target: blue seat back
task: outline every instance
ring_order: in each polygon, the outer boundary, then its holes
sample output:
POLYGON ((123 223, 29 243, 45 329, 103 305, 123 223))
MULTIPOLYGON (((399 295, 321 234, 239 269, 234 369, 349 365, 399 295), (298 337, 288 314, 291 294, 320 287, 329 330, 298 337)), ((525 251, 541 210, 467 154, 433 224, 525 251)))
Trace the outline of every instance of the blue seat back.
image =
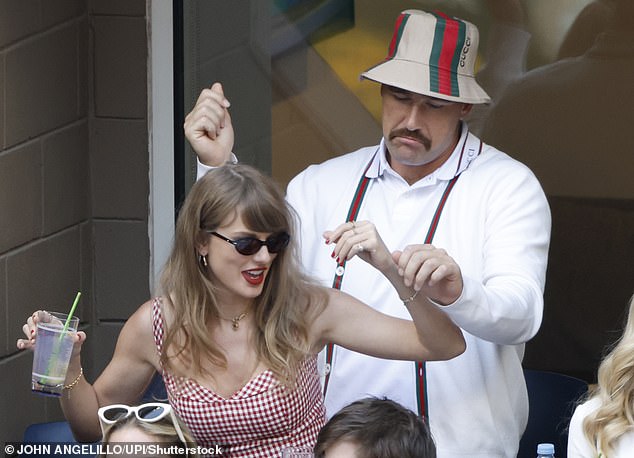
POLYGON ((529 399, 529 415, 527 427, 521 439, 518 458, 535 458, 537 445, 545 442, 554 444, 556 458, 567 458, 567 434, 569 422, 577 402, 587 392, 588 384, 583 380, 559 373, 525 369, 524 373, 526 381, 529 399))

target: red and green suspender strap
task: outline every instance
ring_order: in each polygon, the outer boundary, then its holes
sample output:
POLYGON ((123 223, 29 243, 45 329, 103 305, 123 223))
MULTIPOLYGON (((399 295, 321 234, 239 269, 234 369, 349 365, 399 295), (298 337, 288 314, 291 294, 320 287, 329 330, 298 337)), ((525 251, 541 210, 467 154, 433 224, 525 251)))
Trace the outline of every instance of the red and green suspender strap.
MULTIPOLYGON (((376 153, 369 162, 364 171, 359 181, 346 218, 346 222, 351 222, 356 220, 371 179, 366 176, 366 174, 374 160, 376 153)), ((426 376, 426 366, 424 361, 416 361, 416 389, 418 409, 419 415, 428 416, 427 405, 428 406, 426 376)), ((426 235, 424 243, 429 245, 432 241, 435 233, 443 210, 446 202, 460 175, 459 172, 448 182, 438 204, 426 235)), ((334 344, 329 343, 325 351, 326 367, 323 390, 324 396, 326 395, 330 375, 333 369, 332 364, 334 349, 334 344)), ((341 289, 345 268, 346 261, 344 259, 337 267, 333 281, 332 287, 336 289, 341 289)), ((462 161, 462 157, 467 141, 465 140, 459 163, 462 161)), ((480 142, 478 153, 480 153, 483 144, 480 142)))

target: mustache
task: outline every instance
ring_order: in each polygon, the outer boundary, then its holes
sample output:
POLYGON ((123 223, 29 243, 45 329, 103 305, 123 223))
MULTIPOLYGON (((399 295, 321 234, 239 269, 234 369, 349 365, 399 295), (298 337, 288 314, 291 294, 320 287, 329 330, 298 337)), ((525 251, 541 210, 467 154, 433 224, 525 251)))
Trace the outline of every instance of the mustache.
POLYGON ((426 149, 429 149, 431 145, 431 140, 425 136, 418 130, 410 130, 403 128, 399 128, 401 129, 396 129, 390 132, 389 137, 390 141, 396 137, 402 137, 411 138, 416 140, 423 144, 426 149))

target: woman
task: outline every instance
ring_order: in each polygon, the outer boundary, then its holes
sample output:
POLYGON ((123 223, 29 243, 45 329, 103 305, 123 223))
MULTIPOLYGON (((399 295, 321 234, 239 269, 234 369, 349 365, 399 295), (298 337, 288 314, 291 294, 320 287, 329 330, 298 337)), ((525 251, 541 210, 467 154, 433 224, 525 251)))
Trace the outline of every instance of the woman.
POLYGON ((101 457, 117 455, 131 455, 168 457, 187 456, 194 458, 198 456, 198 450, 191 434, 175 415, 170 405, 163 403, 149 403, 138 406, 130 406, 118 404, 101 407, 98 412, 99 419, 103 433, 101 448, 101 457))
POLYGON ((576 408, 570 423, 568 441, 568 458, 628 458, 634 455, 634 295, 630 301, 627 321, 624 332, 615 346, 602 361, 598 371, 598 384, 587 400, 576 408))
MULTIPOLYGON (((92 386, 81 375, 80 349, 86 335, 79 331, 66 382, 72 388, 60 403, 77 439, 91 441, 101 437, 96 414, 99 405, 136 402, 156 370, 162 373, 172 406, 202 446, 222 445, 227 456, 279 456, 282 446, 313 446, 318 432, 325 422, 325 409, 316 367, 316 355, 329 341, 375 357, 414 360, 449 359, 463 352, 466 345, 459 329, 436 306, 414 292, 411 284, 419 288, 422 277, 431 283, 456 273, 447 268, 450 259, 442 252, 423 264, 415 254, 424 247, 410 247, 391 256, 370 222, 346 223, 324 234, 327 243, 333 245, 332 257, 341 261, 357 255, 377 268, 391 281, 415 321, 411 322, 382 315, 347 294, 317 285, 300 270, 293 238, 293 215, 280 190, 272 180, 247 165, 227 165, 211 171, 193 186, 179 214, 173 249, 162 276, 162 297, 146 302, 130 317, 120 334, 112 360, 92 386)), ((36 324, 32 316, 23 329, 28 338, 36 324)), ((34 339, 18 340, 18 348, 32 348, 34 339)), ((35 321, 46 315, 40 311, 35 321)))

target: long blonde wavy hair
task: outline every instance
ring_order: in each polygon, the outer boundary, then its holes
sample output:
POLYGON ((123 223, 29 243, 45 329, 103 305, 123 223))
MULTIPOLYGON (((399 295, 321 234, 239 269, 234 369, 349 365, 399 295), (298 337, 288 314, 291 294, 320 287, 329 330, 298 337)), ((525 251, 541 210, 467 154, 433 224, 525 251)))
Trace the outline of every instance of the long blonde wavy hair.
POLYGON ((302 272, 294 237, 296 216, 286 201, 280 187, 269 177, 247 165, 232 164, 213 169, 195 183, 184 202, 177 221, 173 248, 161 278, 162 293, 169 297, 174 308, 173 319, 165 334, 161 362, 164 368, 174 369, 170 356, 182 358, 198 374, 214 375, 202 364, 207 359, 219 366, 226 367, 226 358, 209 333, 210 325, 220 319, 217 294, 218 280, 210 269, 200 263, 197 247, 209 238, 207 231, 216 229, 228 218, 240 216, 248 228, 256 232, 276 233, 284 230, 292 236, 287 248, 278 253, 271 266, 260 296, 255 299, 254 314, 256 329, 255 342, 257 355, 286 386, 292 385, 300 365, 309 351, 308 322, 317 315, 325 303, 325 294, 321 288, 310 282, 302 272))
POLYGON ((611 457, 616 440, 625 433, 631 430, 634 425, 634 296, 630 299, 627 322, 623 334, 603 360, 599 367, 597 386, 589 397, 600 399, 600 407, 585 418, 583 422, 583 430, 586 437, 593 447, 598 457, 600 451, 604 456, 611 457))

